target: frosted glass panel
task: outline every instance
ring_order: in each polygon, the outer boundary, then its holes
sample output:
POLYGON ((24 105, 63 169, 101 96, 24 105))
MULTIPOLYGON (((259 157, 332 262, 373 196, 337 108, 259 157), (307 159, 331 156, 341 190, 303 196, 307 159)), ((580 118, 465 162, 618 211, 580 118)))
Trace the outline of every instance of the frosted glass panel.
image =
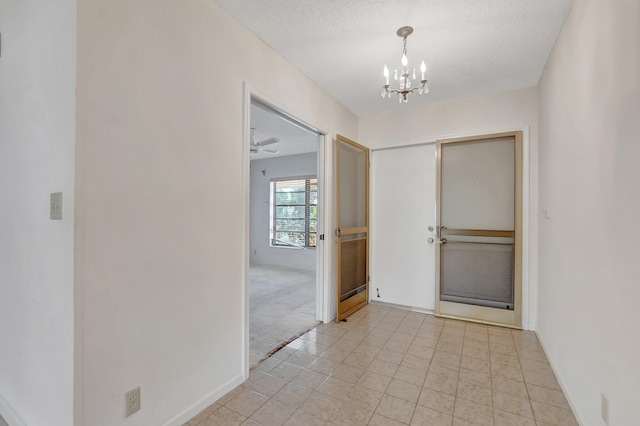
POLYGON ((341 278, 342 282, 341 291, 341 301, 355 294, 358 288, 366 284, 367 279, 366 274, 366 239, 359 235, 354 235, 352 239, 348 237, 342 237, 340 242, 341 246, 341 278))
POLYGON ((515 139, 511 137, 466 142, 443 144, 441 154, 441 206, 442 224, 451 229, 503 230, 514 230, 514 191, 515 171, 514 167, 515 149, 515 139))
POLYGON ((340 225, 342 228, 363 227, 367 226, 367 198, 367 189, 366 152, 358 148, 338 140, 339 157, 340 163, 340 225))
POLYGON ((441 247, 441 300, 495 307, 513 310, 514 306, 514 248, 512 244, 492 244, 453 242, 449 242, 441 247))

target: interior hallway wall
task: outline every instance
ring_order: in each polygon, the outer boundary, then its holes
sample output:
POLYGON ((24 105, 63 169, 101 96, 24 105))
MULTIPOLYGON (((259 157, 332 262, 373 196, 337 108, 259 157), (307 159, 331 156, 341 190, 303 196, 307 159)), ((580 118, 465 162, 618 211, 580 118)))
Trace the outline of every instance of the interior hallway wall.
MULTIPOLYGON (((372 299, 431 311, 435 309, 435 273, 433 267, 428 267, 426 260, 434 257, 433 245, 427 242, 429 225, 435 225, 435 146, 428 145, 373 152, 371 174, 372 183, 371 242, 371 288, 380 288, 380 298, 372 291, 372 299), (391 188, 389 182, 397 182, 398 189, 391 188), (392 203, 395 207, 394 212, 387 209, 392 203)), ((423 143, 451 137, 487 134, 508 130, 523 130, 529 143, 528 162, 523 166, 529 171, 531 186, 525 182, 524 195, 528 200, 530 208, 523 212, 523 222, 527 222, 530 214, 537 211, 537 94, 536 87, 519 90, 480 96, 443 103, 433 104, 381 115, 361 118, 359 134, 362 142, 374 149, 398 147, 407 144, 423 143)), ((523 326, 532 330, 535 326, 536 300, 536 222, 531 220, 529 238, 524 237, 523 244, 529 252, 530 269, 524 271, 523 291, 527 292, 528 304, 522 308, 528 314, 528 322, 523 326)))
POLYGON ((637 164, 640 157, 640 53, 640 3, 636 0, 603 1, 593 0, 576 0, 545 69, 540 85, 540 263, 538 332, 542 343, 581 424, 588 425, 604 425, 601 415, 601 394, 607 395, 610 407, 609 425, 637 425, 640 418, 640 335, 637 330, 640 295, 640 248, 640 169, 637 164), (542 208, 547 208, 548 219, 542 213, 542 208))
POLYGON ((0 0, 0 28, 2 32, 2 56, 0 60, 0 193, 3 199, 0 219, 0 414, 11 425, 38 425, 67 426, 73 423, 74 301, 73 275, 74 261, 74 173, 76 56, 76 0, 43 1, 39 0, 0 0), (51 192, 63 192, 63 219, 54 221, 49 219, 49 201, 51 192))
POLYGON ((80 342, 84 356, 84 416, 79 422, 86 425, 147 425, 180 424, 243 379, 244 288, 243 282, 245 246, 243 212, 243 84, 244 80, 297 117, 331 134, 339 133, 357 138, 357 117, 209 0, 158 0, 78 0, 78 142, 77 155, 78 217, 76 233, 79 248, 76 278, 84 291, 84 342, 80 342), (124 392, 141 385, 142 410, 124 421, 123 414, 124 392))
POLYGON ((251 161, 250 234, 250 259, 251 263, 312 271, 316 270, 316 250, 278 247, 271 247, 269 238, 270 204, 270 185, 271 179, 278 178, 313 176, 317 176, 317 153, 310 153, 257 160, 251 161))

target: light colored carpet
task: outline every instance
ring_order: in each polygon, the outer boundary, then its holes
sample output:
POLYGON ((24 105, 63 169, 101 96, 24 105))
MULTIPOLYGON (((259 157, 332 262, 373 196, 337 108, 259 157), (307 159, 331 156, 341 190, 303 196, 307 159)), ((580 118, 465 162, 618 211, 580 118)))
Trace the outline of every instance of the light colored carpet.
POLYGON ((250 265, 250 364, 251 368, 255 367, 259 362, 284 345, 315 326, 319 323, 316 319, 316 295, 315 272, 289 269, 262 265, 250 265))

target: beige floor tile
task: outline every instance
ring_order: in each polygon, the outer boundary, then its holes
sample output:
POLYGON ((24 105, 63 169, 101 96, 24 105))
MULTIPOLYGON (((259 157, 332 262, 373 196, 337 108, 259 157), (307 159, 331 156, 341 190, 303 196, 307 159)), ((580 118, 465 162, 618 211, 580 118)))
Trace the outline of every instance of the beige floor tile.
POLYGON ((491 388, 480 386, 475 385, 463 382, 459 382, 457 389, 457 398, 461 398, 479 403, 490 406, 493 401, 493 397, 491 388))
POLYGON ((196 426, 218 409, 222 406, 216 403, 215 403, 209 406, 202 411, 191 419, 184 425, 188 426, 196 426))
POLYGON ((309 388, 292 383, 288 383, 285 387, 280 390, 276 395, 272 398, 277 401, 291 406, 297 408, 310 396, 313 390, 309 388))
POLYGON ((269 399, 268 398, 252 390, 247 389, 242 392, 225 404, 226 407, 246 417, 250 416, 269 399))
POLYGON ((407 424, 409 424, 416 406, 416 404, 411 403, 402 399, 386 394, 382 398, 376 409, 376 413, 397 421, 407 424))
POLYGON ((251 388, 255 391, 265 396, 270 398, 283 388, 287 383, 287 381, 277 377, 269 375, 265 375, 254 383, 251 388))
POLYGON ((375 373, 380 374, 387 376, 392 377, 394 376, 399 366, 398 363, 391 362, 376 358, 371 362, 367 368, 367 370, 375 373))
POLYGON ((344 364, 340 364, 334 371, 332 374, 333 376, 345 381, 352 383, 356 383, 360 377, 364 374, 365 370, 355 367, 344 364))
POLYGON ((303 368, 284 361, 270 371, 269 372, 270 375, 277 377, 288 382, 289 381, 293 380, 296 376, 302 372, 303 368))
POLYGON ((256 369, 258 371, 267 373, 268 372, 272 369, 274 368, 282 362, 282 360, 275 358, 271 357, 261 362, 256 369))
POLYGON ((402 360, 400 364, 405 367, 408 367, 426 371, 429 367, 431 363, 431 360, 426 358, 421 358, 421 357, 409 354, 406 354, 402 360))
POLYGON ((486 360, 471 357, 463 356, 461 359, 460 367, 465 368, 470 370, 479 371, 490 373, 490 363, 488 359, 486 360))
POLYGON ((241 384, 226 394, 222 397, 217 400, 216 403, 223 405, 225 404, 248 388, 243 384, 241 384))
POLYGON ((494 392, 502 392, 507 393, 511 395, 523 398, 528 398, 527 388, 524 382, 505 379, 497 377, 492 377, 492 388, 494 392))
POLYGON ((323 358, 329 359, 333 361, 340 362, 344 361, 344 359, 348 356, 350 352, 340 349, 331 347, 325 351, 321 356, 323 358))
POLYGON ((404 357, 404 353, 400 352, 398 352, 388 349, 381 349, 376 356, 377 359, 380 359, 385 361, 392 362, 398 364, 402 361, 404 357))
POLYGON ((452 423, 452 416, 439 411, 434 410, 430 408, 421 406, 417 406, 415 410, 410 424, 413 426, 450 426, 452 423))
POLYGON ((343 364, 359 368, 366 370, 373 360, 375 360, 375 354, 369 355, 365 355, 353 352, 351 352, 343 361, 342 360, 343 364))
POLYGON ((249 379, 186 424, 190 426, 243 424, 248 425, 366 425, 463 425, 532 426, 553 426, 577 424, 550 366, 534 333, 445 319, 378 306, 370 305, 355 313, 346 323, 322 324, 285 347, 251 371, 249 379))
POLYGON ((232 426, 239 425, 247 418, 225 407, 221 407, 213 413, 203 421, 197 425, 200 426, 232 426))
POLYGON ((427 371, 404 366, 399 366, 394 376, 395 379, 401 380, 415 385, 422 386, 426 377, 427 371))
POLYGON ((362 426, 367 425, 373 414, 373 410, 368 410, 352 403, 348 401, 343 401, 336 411, 329 420, 329 424, 339 426, 362 426))
POLYGON ((393 379, 387 388, 385 393, 390 395, 396 397, 400 398, 412 403, 416 403, 421 393, 422 387, 417 385, 402 381, 397 379, 393 379))
POLYGON ((307 368, 315 372, 327 375, 331 375, 334 371, 340 364, 334 361, 322 358, 318 358, 311 364, 307 368))
POLYGON ((500 364, 516 368, 520 368, 520 361, 517 355, 513 354, 507 354, 503 353, 491 352, 490 355, 490 360, 492 365, 500 364))
POLYGON ((382 349, 387 349, 398 352, 402 353, 406 353, 411 345, 411 341, 403 341, 393 340, 395 334, 391 336, 391 337, 385 344, 382 349))
POLYGON ((317 356, 319 356, 328 349, 331 346, 323 344, 314 342, 308 342, 298 350, 317 356))
POLYGON ((553 374, 553 371, 549 363, 545 361, 534 360, 528 359, 520 359, 521 369, 544 374, 553 374))
POLYGON ((428 388, 423 388, 423 389, 417 403, 418 405, 430 408, 447 414, 452 415, 454 411, 455 400, 455 396, 441 393, 428 388))
POLYGON ((493 422, 490 423, 476 422, 458 417, 454 417, 453 420, 452 426, 493 426, 493 422))
POLYGON ((284 426, 321 426, 325 425, 325 421, 319 419, 301 411, 295 411, 292 415, 284 424, 284 426))
POLYGON ((461 368, 459 374, 458 379, 459 381, 479 386, 487 387, 491 390, 491 375, 489 371, 478 371, 461 368))
POLYGON ((509 366, 500 364, 491 364, 491 371, 492 377, 497 377, 516 381, 520 381, 524 382, 524 378, 522 370, 518 367, 509 366))
POLYGON ((285 422, 296 410, 295 408, 289 406, 273 400, 270 400, 257 410, 250 418, 250 419, 263 426, 282 426, 285 422))
POLYGON ((306 387, 313 390, 317 389, 329 376, 324 374, 319 373, 309 370, 304 370, 298 374, 291 382, 292 383, 306 387))
POLYGON ((288 358, 286 360, 288 363, 305 368, 307 367, 317 359, 317 356, 301 351, 296 351, 288 358))
POLYGON ((493 396, 494 408, 524 417, 533 419, 534 418, 530 400, 527 398, 520 398, 506 393, 496 392, 493 396))
POLYGON ((492 425, 493 423, 493 411, 492 406, 481 403, 460 398, 456 398, 454 413, 454 417, 477 423, 492 425))
POLYGON ((526 383, 538 386, 561 391, 554 374, 547 374, 529 371, 524 371, 524 378, 526 383))
POLYGON ((346 396, 354 385, 348 382, 337 378, 332 376, 327 379, 316 391, 341 400, 346 397, 346 396))
POLYGON ((474 346, 468 346, 464 345, 462 352, 462 356, 465 357, 476 358, 482 360, 488 361, 490 358, 490 353, 488 349, 479 348, 474 346))
POLYGON ((294 350, 298 350, 300 349, 310 341, 305 340, 301 338, 298 338, 286 345, 286 347, 294 350))
POLYGON ((387 418, 378 414, 374 414, 371 419, 369 423, 369 426, 400 426, 408 424, 406 423, 402 423, 392 419, 387 418))
POLYGON ((357 383, 359 385, 365 386, 380 392, 384 392, 391 381, 392 377, 380 375, 370 371, 366 371, 360 378, 357 383))
POLYGON ((300 410, 308 414, 326 421, 331 417, 340 404, 341 400, 318 392, 313 392, 305 402, 300 406, 300 410))
POLYGON ((557 426, 573 426, 578 424, 571 410, 562 408, 536 401, 531 401, 536 420, 557 426))
POLYGON ((445 376, 439 375, 435 373, 429 372, 425 380, 424 386, 431 389, 445 394, 454 395, 456 394, 457 386, 457 379, 452 379, 445 376))
POLYGON ((503 411, 499 409, 494 409, 494 420, 495 426, 536 426, 536 423, 533 419, 519 416, 509 412, 503 411))
POLYGON ((346 396, 345 400, 350 402, 363 408, 371 411, 375 410, 384 393, 361 385, 355 384, 346 396))
POLYGON ((537 401, 552 405, 561 408, 570 409, 567 401, 562 391, 542 387, 530 384, 528 384, 527 388, 529 392, 529 396, 532 401, 537 401))

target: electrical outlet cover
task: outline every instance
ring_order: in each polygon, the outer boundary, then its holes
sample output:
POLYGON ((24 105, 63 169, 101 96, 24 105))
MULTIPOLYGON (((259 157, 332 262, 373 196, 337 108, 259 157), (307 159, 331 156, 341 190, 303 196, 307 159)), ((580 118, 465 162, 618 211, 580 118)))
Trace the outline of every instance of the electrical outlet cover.
POLYGON ((129 391, 125 394, 125 417, 129 416, 140 410, 141 406, 140 387, 135 388, 129 391))

